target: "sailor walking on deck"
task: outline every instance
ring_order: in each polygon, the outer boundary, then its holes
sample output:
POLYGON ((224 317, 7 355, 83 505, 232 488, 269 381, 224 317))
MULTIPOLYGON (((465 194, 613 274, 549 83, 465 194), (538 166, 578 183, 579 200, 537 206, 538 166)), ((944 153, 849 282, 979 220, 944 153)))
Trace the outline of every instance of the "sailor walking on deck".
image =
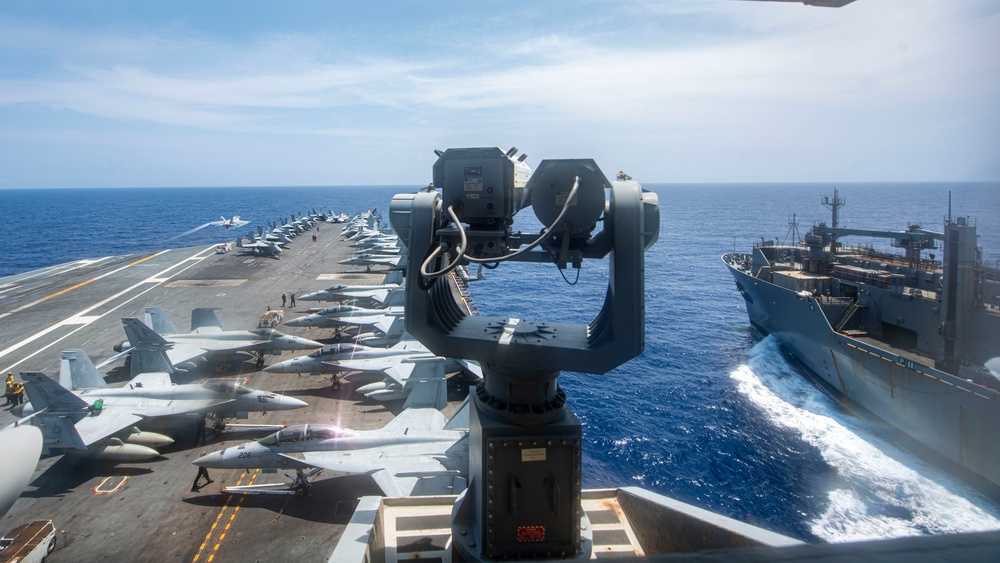
MULTIPOLYGON (((207 468, 199 466, 198 473, 193 483, 191 490, 192 492, 196 492, 200 489, 199 482, 203 476, 206 481, 206 485, 212 483, 213 481, 209 476, 207 468)), ((207 455, 206 451, 202 449, 201 458, 207 455)))

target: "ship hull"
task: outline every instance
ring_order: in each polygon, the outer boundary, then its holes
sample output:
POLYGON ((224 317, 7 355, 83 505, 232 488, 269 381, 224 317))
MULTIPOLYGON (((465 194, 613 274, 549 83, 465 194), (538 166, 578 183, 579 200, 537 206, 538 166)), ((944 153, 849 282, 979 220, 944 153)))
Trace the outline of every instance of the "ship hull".
POLYGON ((750 323, 762 333, 773 335, 780 344, 837 394, 903 434, 907 443, 912 441, 921 454, 924 447, 932 453, 931 457, 957 467, 959 473, 994 493, 1000 489, 1000 445, 995 430, 1000 427, 1000 393, 892 353, 835 331, 817 301, 757 278, 726 263, 744 298, 750 323))

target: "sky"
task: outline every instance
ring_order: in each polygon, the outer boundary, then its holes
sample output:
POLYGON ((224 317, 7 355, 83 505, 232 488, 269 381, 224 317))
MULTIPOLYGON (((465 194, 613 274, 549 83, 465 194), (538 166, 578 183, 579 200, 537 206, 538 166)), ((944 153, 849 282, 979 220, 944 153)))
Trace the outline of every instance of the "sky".
POLYGON ((232 1, 6 0, 0 4, 0 188, 337 185, 426 185, 438 149, 471 146, 519 147, 532 167, 545 158, 594 158, 609 176, 622 169, 641 182, 731 182, 1000 181, 1000 0, 859 0, 838 10, 783 3, 724 0, 574 0, 482 2, 232 1))

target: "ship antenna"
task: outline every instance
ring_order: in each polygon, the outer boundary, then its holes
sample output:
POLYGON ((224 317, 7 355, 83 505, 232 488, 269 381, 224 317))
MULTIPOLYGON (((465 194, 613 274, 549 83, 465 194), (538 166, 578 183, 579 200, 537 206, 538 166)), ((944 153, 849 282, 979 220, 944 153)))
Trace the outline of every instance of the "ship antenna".
MULTIPOLYGON (((845 200, 839 197, 838 191, 835 187, 833 199, 828 196, 823 196, 822 203, 824 206, 829 208, 832 212, 831 228, 835 229, 839 227, 839 209, 846 204, 845 200)), ((837 234, 832 234, 830 238, 830 251, 835 253, 837 248, 837 234)))
POLYGON ((835 187, 834 195, 832 199, 828 196, 824 196, 821 203, 832 210, 832 216, 831 227, 835 228, 839 227, 839 209, 847 204, 844 199, 838 196, 838 191, 835 187))
POLYGON ((797 227, 799 223, 794 213, 793 216, 788 222, 789 226, 789 230, 786 236, 786 241, 789 235, 791 235, 793 245, 797 245, 800 243, 800 239, 797 227))

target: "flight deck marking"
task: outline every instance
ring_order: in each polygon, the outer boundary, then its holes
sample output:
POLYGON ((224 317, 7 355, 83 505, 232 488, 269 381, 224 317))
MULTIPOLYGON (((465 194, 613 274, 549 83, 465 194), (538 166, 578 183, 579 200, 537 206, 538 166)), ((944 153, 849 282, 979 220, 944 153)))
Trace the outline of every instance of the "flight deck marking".
POLYGON ((98 485, 93 488, 93 494, 112 494, 121 489, 128 480, 130 476, 110 476, 104 478, 98 485), (107 484, 114 485, 111 489, 101 489, 107 484))
MULTIPOLYGON (((223 505, 204 540, 200 546, 192 561, 194 563, 198 561, 218 526, 234 495, 230 494, 223 505)), ((240 498, 222 531, 222 532, 206 561, 210 562, 214 559, 215 555, 232 523, 245 497, 244 495, 240 495, 240 498)), ((251 485, 260 473, 260 469, 256 469, 246 484, 251 485)), ((235 485, 239 487, 243 479, 247 474, 243 472, 235 485)))
POLYGON ((7 284, 9 287, 4 286, 0 293, 3 293, 13 288, 20 287, 19 283, 33 278, 64 273, 80 268, 101 262, 112 257, 105 257, 97 259, 85 259, 72 262, 65 264, 57 265, 43 268, 30 275, 19 278, 13 283, 7 284), (59 269, 67 265, 71 266, 61 270, 59 269))
POLYGON ((31 303, 29 303, 11 311, 11 313, 16 313, 56 297, 64 294, 121 271, 167 252, 166 250, 161 252, 154 254, 126 265, 119 268, 78 284, 41 298, 31 303))
MULTIPOLYGON (((5 349, 0 351, 0 358, 43 337, 48 334, 64 326, 77 325, 77 328, 48 344, 37 349, 17 362, 3 369, 8 372, 23 362, 55 345, 89 324, 80 322, 79 319, 87 319, 86 314, 144 285, 148 285, 149 287, 117 305, 114 309, 102 314, 89 317, 92 322, 113 311, 118 307, 133 300, 157 287, 160 283, 150 282, 183 265, 185 261, 180 261, 149 278, 139 282, 33 335, 5 349)), ((95 278, 96 280, 120 271, 130 266, 163 254, 170 251, 167 250, 95 278)), ((176 275, 185 271, 195 264, 189 264, 172 275, 176 275)), ((214 245, 200 252, 214 252, 214 245)))

